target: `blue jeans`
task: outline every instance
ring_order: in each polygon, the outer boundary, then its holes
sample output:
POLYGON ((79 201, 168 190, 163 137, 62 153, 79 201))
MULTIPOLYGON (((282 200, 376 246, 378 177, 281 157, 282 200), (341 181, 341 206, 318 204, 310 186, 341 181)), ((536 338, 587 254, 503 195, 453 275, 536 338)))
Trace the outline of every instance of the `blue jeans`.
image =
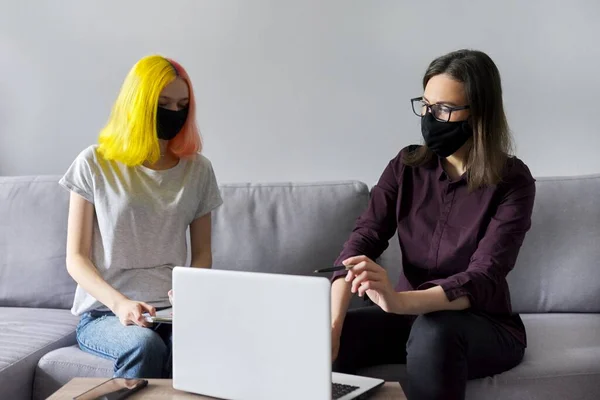
POLYGON ((92 311, 84 314, 81 318, 76 330, 77 341, 81 349, 86 352, 111 360, 114 364, 114 377, 129 378, 171 378, 172 372, 172 327, 168 324, 156 324, 150 328, 145 328, 137 326, 123 326, 113 313, 107 312, 92 311))

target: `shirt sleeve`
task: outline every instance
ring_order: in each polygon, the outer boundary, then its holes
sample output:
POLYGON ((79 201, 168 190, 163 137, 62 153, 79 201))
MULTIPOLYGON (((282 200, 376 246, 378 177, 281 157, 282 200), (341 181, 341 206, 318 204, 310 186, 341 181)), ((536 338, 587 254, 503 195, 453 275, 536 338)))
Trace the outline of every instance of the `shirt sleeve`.
MULTIPOLYGON (((340 265, 347 258, 359 255, 364 255, 375 261, 383 253, 388 246, 389 240, 397 229, 396 208, 398 197, 399 181, 404 167, 399 155, 388 164, 378 182, 373 188, 367 209, 358 219, 355 226, 340 255, 335 261, 335 265, 340 265)), ((346 274, 346 271, 338 271, 332 276, 332 281, 346 274)))
POLYGON ((472 308, 492 313, 498 311, 498 304, 503 303, 504 299, 499 299, 497 288, 501 285, 506 285, 506 276, 513 268, 516 262, 518 254, 526 234, 530 228, 535 195, 535 183, 532 178, 507 191, 500 202, 476 250, 472 256, 467 270, 443 279, 436 280, 424 283, 417 289, 424 289, 435 286, 441 286, 450 302, 462 296, 468 296, 472 308))
POLYGON ((90 163, 92 155, 93 149, 86 149, 75 159, 63 177, 59 180, 59 184, 66 189, 79 195, 94 205, 94 192, 93 175, 90 163))
POLYGON ((223 203, 214 171, 211 163, 207 159, 204 168, 203 176, 204 184, 200 185, 201 189, 201 193, 199 195, 199 203, 194 218, 194 220, 199 218, 211 212, 223 203))

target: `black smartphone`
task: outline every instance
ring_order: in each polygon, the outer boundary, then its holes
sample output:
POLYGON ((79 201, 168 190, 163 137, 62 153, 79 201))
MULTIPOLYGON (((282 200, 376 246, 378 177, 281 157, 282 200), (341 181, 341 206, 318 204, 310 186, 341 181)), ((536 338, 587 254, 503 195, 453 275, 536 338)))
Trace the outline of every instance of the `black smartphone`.
POLYGON ((140 390, 148 385, 148 381, 143 379, 134 379, 114 378, 109 380, 108 380, 86 392, 74 397, 74 400, 121 400, 140 390))

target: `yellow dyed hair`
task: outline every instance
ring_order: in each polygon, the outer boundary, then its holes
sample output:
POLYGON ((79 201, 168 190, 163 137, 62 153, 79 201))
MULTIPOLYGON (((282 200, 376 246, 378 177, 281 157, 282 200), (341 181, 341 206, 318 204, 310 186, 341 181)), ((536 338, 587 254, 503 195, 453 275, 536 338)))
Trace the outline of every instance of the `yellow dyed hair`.
POLYGON ((117 161, 129 166, 141 165, 145 162, 154 163, 160 158, 160 150, 156 128, 156 119, 159 96, 163 89, 178 77, 184 79, 188 85, 189 91, 189 105, 188 118, 179 134, 169 142, 169 150, 180 157, 188 157, 194 155, 200 150, 201 146, 198 130, 195 121, 195 104, 193 91, 189 77, 183 68, 174 61, 158 55, 152 55, 143 58, 137 62, 129 72, 125 79, 106 125, 100 133, 98 151, 105 159, 117 161))

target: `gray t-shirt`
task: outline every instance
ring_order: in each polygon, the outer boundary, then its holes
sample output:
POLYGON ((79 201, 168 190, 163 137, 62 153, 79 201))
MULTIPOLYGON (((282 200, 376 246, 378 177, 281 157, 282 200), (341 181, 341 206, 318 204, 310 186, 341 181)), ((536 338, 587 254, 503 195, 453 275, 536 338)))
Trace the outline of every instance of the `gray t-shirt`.
MULTIPOLYGON (((209 213, 223 203, 210 161, 199 153, 193 159, 181 159, 176 166, 168 170, 156 171, 143 166, 129 167, 114 161, 107 161, 97 153, 97 145, 86 149, 77 157, 59 183, 64 187, 80 195, 93 204, 95 208, 91 260, 102 276, 111 286, 133 300, 146 302, 156 307, 170 306, 167 293, 171 288, 172 267, 185 265, 187 258, 187 229, 193 220, 209 213)), ((71 313, 79 315, 91 310, 108 310, 78 284, 71 313)))

